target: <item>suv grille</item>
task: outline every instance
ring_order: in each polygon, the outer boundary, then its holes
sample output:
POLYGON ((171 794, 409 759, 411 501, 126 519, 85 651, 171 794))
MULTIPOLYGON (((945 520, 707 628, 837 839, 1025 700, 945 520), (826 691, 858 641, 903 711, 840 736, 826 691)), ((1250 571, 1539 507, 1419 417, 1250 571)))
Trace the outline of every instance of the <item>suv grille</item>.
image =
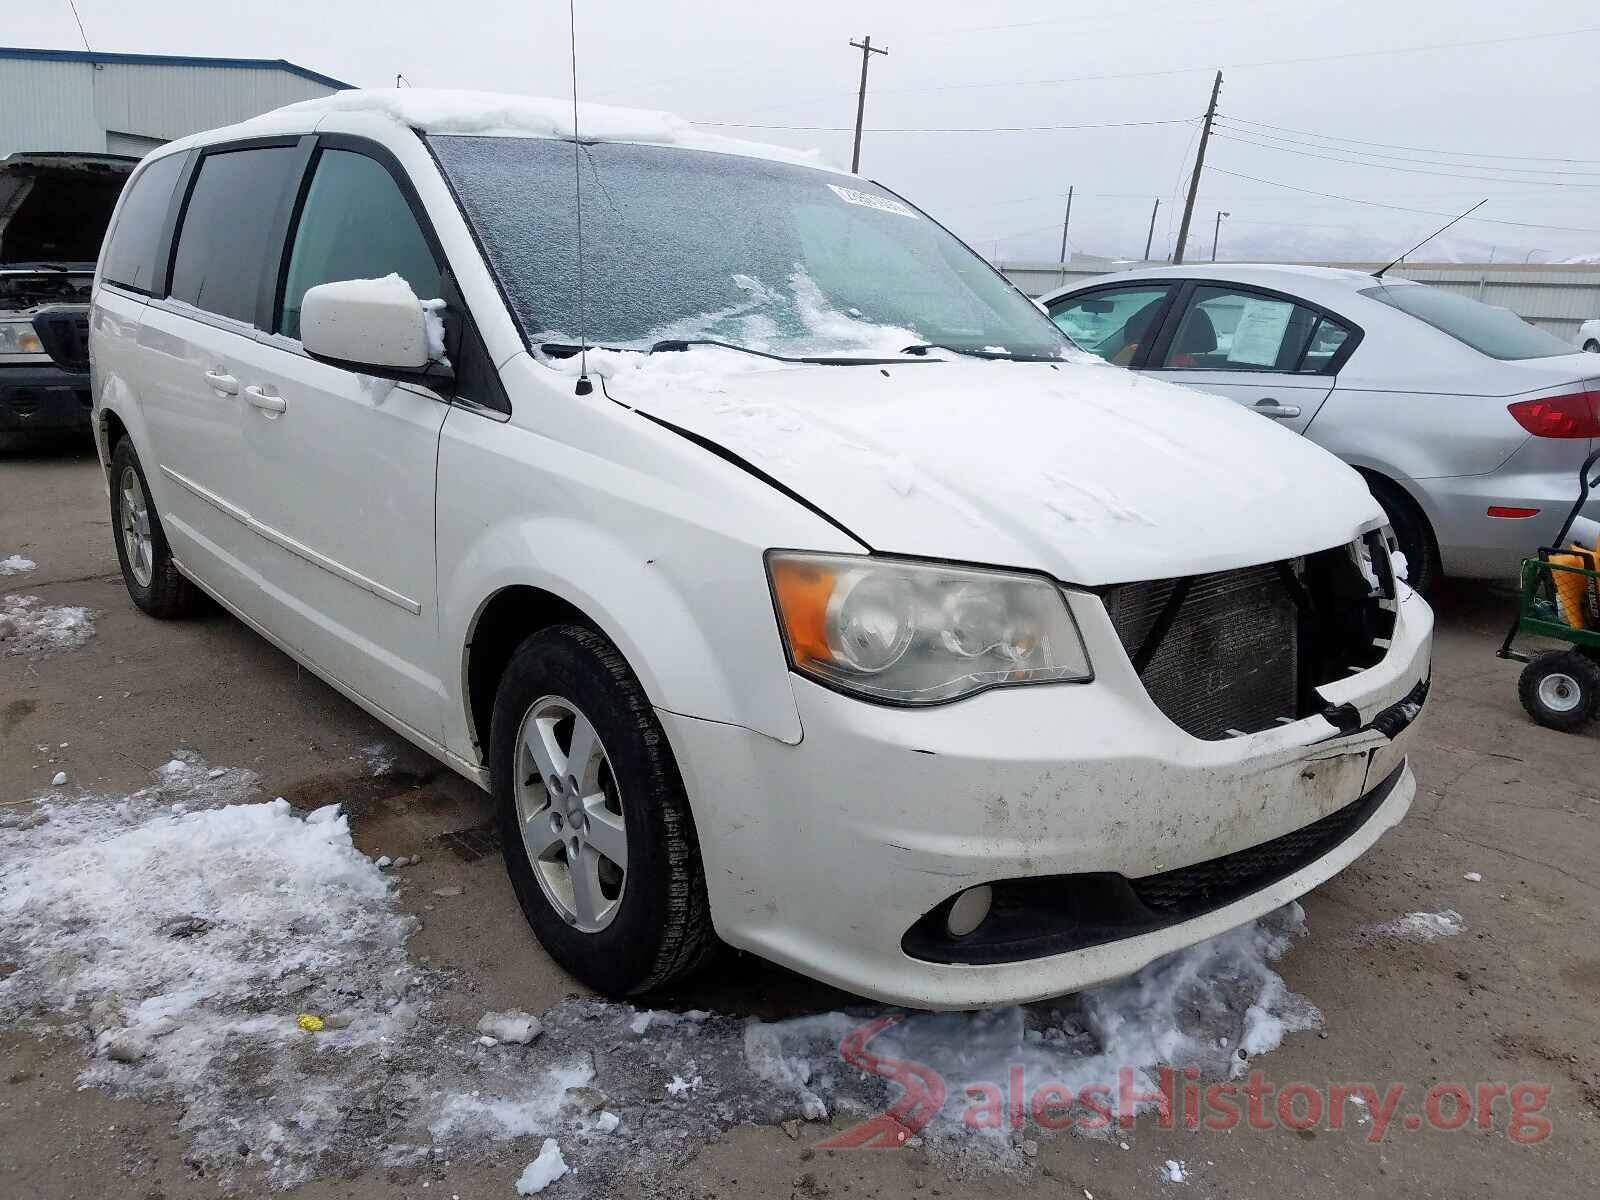
POLYGON ((1110 617, 1152 700, 1172 722, 1196 738, 1219 740, 1234 732, 1251 733, 1271 726, 1277 718, 1296 715, 1300 674, 1297 607, 1288 585, 1290 563, 1264 565, 1191 577, 1125 584, 1108 590, 1104 597, 1110 617), (1168 611, 1179 587, 1185 589, 1174 614, 1168 611))

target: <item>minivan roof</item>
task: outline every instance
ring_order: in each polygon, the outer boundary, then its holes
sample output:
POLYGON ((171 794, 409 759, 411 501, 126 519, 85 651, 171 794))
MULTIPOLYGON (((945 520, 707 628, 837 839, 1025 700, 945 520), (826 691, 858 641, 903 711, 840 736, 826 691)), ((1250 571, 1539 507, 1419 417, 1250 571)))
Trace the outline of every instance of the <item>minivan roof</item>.
MULTIPOLYGON (((352 89, 287 105, 235 126, 199 134, 179 144, 185 146, 252 136, 267 127, 276 132, 297 124, 309 132, 338 126, 341 115, 376 116, 425 133, 508 137, 569 138, 574 137, 574 111, 571 99, 540 98, 513 94, 462 90, 402 88, 394 89, 352 89)), ((666 146, 713 151, 838 171, 814 150, 800 150, 723 136, 669 112, 582 103, 578 107, 578 132, 587 140, 666 146)))

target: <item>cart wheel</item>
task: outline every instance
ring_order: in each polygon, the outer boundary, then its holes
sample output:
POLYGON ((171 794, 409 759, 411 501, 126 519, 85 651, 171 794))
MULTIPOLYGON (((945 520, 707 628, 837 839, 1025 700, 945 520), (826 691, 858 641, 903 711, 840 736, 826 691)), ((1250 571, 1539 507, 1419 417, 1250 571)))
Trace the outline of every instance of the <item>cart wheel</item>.
POLYGON ((1519 696, 1524 707, 1535 721, 1550 728, 1567 732, 1579 732, 1600 713, 1600 667, 1593 659, 1576 650, 1544 652, 1525 667, 1519 679, 1519 696))

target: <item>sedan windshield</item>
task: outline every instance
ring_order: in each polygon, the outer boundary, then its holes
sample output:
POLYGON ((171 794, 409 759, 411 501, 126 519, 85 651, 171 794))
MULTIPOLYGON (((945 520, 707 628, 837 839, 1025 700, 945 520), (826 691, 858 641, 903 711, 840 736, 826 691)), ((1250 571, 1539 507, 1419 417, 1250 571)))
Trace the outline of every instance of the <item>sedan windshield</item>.
POLYGON ((1481 353, 1500 360, 1518 360, 1571 354, 1575 349, 1553 335, 1530 324, 1512 312, 1437 288, 1417 283, 1385 283, 1360 293, 1417 318, 1481 353))
POLYGON ((908 204, 864 180, 814 168, 717 152, 616 143, 584 144, 548 139, 437 135, 428 138, 530 342, 577 342, 641 350, 666 342, 713 340, 788 358, 897 356, 909 347, 931 345, 992 356, 1062 358, 1068 344, 1040 311, 958 240, 908 204), (583 227, 583 295, 579 297, 574 170, 581 170, 583 227))

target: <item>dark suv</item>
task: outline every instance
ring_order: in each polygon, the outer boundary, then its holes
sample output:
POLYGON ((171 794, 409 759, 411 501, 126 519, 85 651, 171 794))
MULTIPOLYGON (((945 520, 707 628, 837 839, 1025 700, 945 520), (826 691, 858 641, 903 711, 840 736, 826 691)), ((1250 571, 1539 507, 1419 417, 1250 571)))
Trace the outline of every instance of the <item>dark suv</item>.
POLYGON ((0 161, 0 433, 90 429, 91 409, 85 324, 95 262, 119 193, 137 160, 117 155, 33 152, 13 154, 0 161))

